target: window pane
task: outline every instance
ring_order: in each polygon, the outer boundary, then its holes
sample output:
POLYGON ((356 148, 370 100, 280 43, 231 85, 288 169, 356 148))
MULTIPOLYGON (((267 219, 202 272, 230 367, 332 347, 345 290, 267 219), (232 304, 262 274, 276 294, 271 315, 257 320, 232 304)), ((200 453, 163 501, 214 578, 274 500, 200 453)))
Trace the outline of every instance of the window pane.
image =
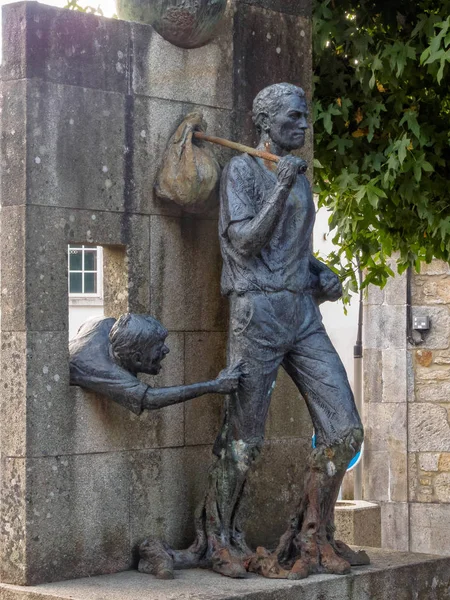
POLYGON ((96 250, 94 251, 85 251, 85 264, 84 269, 87 271, 96 271, 97 269, 97 254, 96 250))
POLYGON ((96 279, 96 273, 85 273, 84 276, 84 282, 85 286, 84 293, 95 293, 97 292, 96 279))
POLYGON ((71 271, 82 270, 82 250, 76 250, 70 249, 70 260, 69 267, 71 271))
POLYGON ((82 274, 80 273, 70 273, 70 281, 69 292, 73 294, 83 293, 82 292, 82 274))

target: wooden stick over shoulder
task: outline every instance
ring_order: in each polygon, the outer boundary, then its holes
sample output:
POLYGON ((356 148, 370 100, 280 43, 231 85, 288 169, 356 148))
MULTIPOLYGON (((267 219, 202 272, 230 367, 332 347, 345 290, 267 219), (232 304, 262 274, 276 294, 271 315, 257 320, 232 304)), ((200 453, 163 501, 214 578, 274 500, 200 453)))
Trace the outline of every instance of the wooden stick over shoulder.
POLYGON ((195 131, 193 134, 194 138, 223 146, 237 151, 242 153, 246 153, 252 156, 258 157, 271 162, 278 163, 280 159, 280 157, 271 153, 255 149, 251 147, 222 138, 211 136, 199 131, 195 131))
MULTIPOLYGON (((276 163, 280 162, 280 157, 269 152, 258 150, 254 148, 222 138, 211 136, 199 131, 194 131, 193 136, 194 138, 216 144, 235 150, 242 153, 246 153, 252 156, 261 158, 264 160, 276 163)), ((308 163, 304 162, 304 166, 301 167, 299 171, 302 175, 306 172, 308 163)))

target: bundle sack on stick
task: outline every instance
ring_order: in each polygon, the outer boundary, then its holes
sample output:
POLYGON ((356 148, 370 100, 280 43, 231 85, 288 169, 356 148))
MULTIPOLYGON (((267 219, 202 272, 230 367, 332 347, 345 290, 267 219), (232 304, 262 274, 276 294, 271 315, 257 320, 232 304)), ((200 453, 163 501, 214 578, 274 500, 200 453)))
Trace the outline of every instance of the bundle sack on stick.
POLYGON ((221 170, 218 162, 209 148, 204 145, 202 141, 194 137, 194 132, 205 132, 206 124, 201 113, 193 112, 186 117, 169 140, 155 184, 156 194, 161 198, 170 200, 181 206, 185 211, 198 213, 208 209, 217 196, 221 170))

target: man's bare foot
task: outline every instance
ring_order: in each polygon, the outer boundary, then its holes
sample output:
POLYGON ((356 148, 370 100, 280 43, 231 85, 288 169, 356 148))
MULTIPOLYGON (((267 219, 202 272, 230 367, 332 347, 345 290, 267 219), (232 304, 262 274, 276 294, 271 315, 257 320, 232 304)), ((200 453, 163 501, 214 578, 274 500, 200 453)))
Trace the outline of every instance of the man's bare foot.
POLYGON ((139 549, 140 559, 138 567, 139 572, 155 575, 159 579, 174 579, 173 559, 167 551, 161 541, 154 539, 148 539, 143 542, 139 549))
POLYGON ((322 570, 326 573, 331 574, 343 575, 351 572, 351 567, 350 563, 336 554, 330 544, 325 544, 320 547, 321 561, 322 570))
POLYGON ((310 568, 308 562, 304 559, 298 559, 294 564, 288 576, 288 580, 297 580, 304 579, 308 577, 310 572, 310 568))
POLYGON ((342 541, 336 540, 332 544, 337 555, 344 559, 352 566, 361 566, 370 564, 370 559, 367 553, 363 550, 355 551, 342 541))
POLYGON ((242 563, 239 559, 231 555, 230 551, 226 548, 222 548, 215 551, 212 556, 212 570, 224 576, 232 578, 247 578, 247 572, 242 563))
POLYGON ((247 570, 250 572, 255 573, 267 578, 280 579, 284 579, 288 578, 289 572, 281 567, 275 554, 270 554, 264 547, 258 547, 255 554, 247 560, 247 570))

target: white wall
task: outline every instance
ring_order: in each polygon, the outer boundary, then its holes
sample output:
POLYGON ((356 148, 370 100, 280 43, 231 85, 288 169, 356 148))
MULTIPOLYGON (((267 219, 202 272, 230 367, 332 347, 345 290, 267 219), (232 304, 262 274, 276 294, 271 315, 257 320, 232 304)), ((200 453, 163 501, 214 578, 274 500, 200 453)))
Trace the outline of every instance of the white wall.
POLYGON ((73 304, 69 301, 69 339, 73 338, 82 324, 89 319, 93 317, 101 317, 104 313, 102 304, 87 305, 79 304, 73 304))
MULTIPOLYGON (((342 302, 340 301, 334 303, 328 302, 321 305, 321 310, 325 326, 332 342, 340 356, 347 371, 351 385, 353 385, 353 376, 354 372, 353 363, 353 348, 355 344, 357 335, 358 313, 359 307, 358 298, 356 295, 347 309, 349 314, 345 315, 342 302)), ((318 210, 316 217, 316 222, 313 241, 314 245, 314 251, 319 251, 322 256, 326 256, 331 251, 335 248, 331 241, 331 236, 327 235, 329 231, 328 220, 330 213, 323 208, 318 210)))

